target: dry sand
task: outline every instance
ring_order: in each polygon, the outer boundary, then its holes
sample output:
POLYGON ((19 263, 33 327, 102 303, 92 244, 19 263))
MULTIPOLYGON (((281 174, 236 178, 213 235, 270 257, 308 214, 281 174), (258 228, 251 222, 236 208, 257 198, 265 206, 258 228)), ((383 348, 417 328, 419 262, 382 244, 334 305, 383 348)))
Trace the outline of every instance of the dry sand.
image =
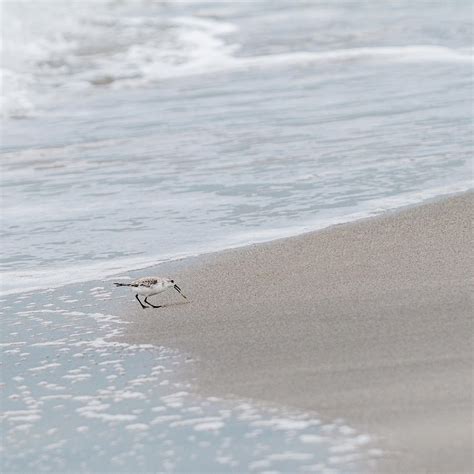
MULTIPOLYGON (((376 471, 405 473, 426 472, 472 472, 472 304, 470 293, 472 271, 471 230, 473 194, 470 193, 383 216, 296 237, 220 253, 174 270, 176 278, 192 303, 142 311, 136 303, 129 318, 136 321, 127 337, 131 340, 179 348, 199 358, 196 368, 201 392, 216 395, 231 394, 316 411, 323 420, 342 417, 354 426, 377 437, 385 455, 376 471)), ((177 301, 180 297, 176 293, 166 295, 167 302, 177 301)))

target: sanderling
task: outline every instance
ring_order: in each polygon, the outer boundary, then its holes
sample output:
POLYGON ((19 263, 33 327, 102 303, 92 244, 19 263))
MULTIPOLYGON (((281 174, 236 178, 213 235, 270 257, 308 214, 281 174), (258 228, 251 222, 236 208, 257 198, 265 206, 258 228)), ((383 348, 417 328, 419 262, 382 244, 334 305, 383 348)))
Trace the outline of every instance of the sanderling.
POLYGON ((128 283, 113 283, 118 287, 127 286, 125 287, 130 287, 136 292, 135 296, 143 309, 147 308, 138 297, 140 295, 145 297, 144 302, 151 307, 156 308, 163 307, 151 304, 147 299, 149 297, 163 292, 173 287, 183 298, 187 299, 185 295, 182 292, 180 287, 175 283, 173 279, 157 277, 143 277, 128 283))

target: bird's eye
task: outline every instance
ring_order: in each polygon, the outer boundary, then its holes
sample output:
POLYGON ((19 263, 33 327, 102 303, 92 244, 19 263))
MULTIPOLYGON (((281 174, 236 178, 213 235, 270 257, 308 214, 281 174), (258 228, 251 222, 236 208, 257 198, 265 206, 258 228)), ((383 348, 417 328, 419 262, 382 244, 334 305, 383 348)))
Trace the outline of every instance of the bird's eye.
POLYGON ((174 280, 169 281, 172 283, 174 283, 174 280))

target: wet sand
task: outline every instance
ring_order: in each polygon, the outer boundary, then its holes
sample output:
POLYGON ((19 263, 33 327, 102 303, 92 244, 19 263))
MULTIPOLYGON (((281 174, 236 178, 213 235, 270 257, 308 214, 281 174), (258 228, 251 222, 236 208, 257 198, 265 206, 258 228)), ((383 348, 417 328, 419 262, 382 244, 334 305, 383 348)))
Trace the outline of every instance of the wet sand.
POLYGON ((126 336, 129 341, 163 345, 180 349, 199 359, 195 367, 199 392, 215 395, 235 395, 317 412, 323 420, 342 417, 353 426, 374 435, 385 454, 376 470, 380 472, 434 472, 451 473, 472 471, 472 301, 470 295, 472 272, 471 232, 473 192, 383 216, 279 241, 218 253, 175 268, 173 274, 191 301, 182 305, 177 293, 154 298, 171 304, 167 308, 142 310, 130 300, 128 318, 135 321, 126 336))

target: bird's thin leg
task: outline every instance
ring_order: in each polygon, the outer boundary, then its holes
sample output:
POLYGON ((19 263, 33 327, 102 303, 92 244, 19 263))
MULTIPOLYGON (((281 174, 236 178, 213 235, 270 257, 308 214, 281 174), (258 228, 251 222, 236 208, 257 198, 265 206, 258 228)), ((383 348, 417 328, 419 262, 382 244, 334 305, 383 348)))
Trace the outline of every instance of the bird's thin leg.
MULTIPOLYGON (((138 297, 138 294, 135 295, 135 296, 138 301, 143 309, 147 309, 147 306, 143 305, 143 304, 138 297)), ((146 297, 145 300, 146 302, 146 297)))
POLYGON ((159 306, 155 305, 154 305, 147 300, 148 297, 147 297, 144 299, 145 303, 146 303, 152 307, 155 308, 160 308, 163 306, 157 305, 159 306))

